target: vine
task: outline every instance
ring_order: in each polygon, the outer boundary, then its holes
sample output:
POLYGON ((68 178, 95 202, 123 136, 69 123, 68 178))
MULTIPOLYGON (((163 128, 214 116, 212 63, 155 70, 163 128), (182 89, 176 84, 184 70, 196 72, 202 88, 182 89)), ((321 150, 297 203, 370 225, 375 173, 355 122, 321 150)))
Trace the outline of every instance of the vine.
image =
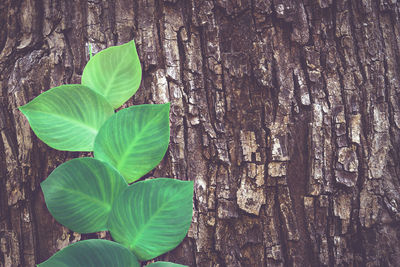
MULTIPOLYGON (((170 136, 169 117, 170 104, 136 105, 114 113, 114 111, 135 94, 140 85, 142 70, 133 39, 130 43, 108 48, 91 57, 84 69, 81 84, 62 85, 46 91, 19 109, 26 116, 33 131, 45 143, 52 148, 65 151, 93 151, 94 157, 86 157, 73 159, 58 166, 41 185, 47 207, 50 212, 57 221, 73 231, 84 234, 108 230, 115 242, 98 239, 81 241, 64 248, 39 265, 40 267, 57 266, 123 266, 140 266, 140 262, 152 259, 171 250, 180 244, 186 235, 191 224, 193 201, 193 182, 164 178, 151 179, 135 182, 159 164, 167 150, 170 136)), ((183 266, 165 262, 156 262, 148 265, 152 267, 183 266)))

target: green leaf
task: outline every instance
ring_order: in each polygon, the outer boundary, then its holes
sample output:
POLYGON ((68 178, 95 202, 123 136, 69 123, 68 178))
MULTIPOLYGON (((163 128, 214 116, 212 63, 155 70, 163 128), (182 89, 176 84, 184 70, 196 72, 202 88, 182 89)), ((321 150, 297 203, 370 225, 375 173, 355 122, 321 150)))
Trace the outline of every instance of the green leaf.
POLYGON ((155 262, 148 265, 145 267, 186 267, 188 266, 184 265, 168 262, 158 261, 159 262, 155 262))
POLYGON ((56 220, 73 231, 81 233, 90 233, 107 230, 107 221, 114 201, 128 186, 124 179, 113 167, 108 164, 92 158, 77 158, 64 163, 55 169, 46 180, 41 183, 47 207, 56 220))
POLYGON ((63 85, 51 89, 43 93, 24 106, 19 107, 20 111, 25 115, 36 135, 45 143, 51 147, 59 150, 72 151, 93 151, 93 143, 99 129, 107 119, 113 115, 114 111, 111 105, 100 95, 82 85, 63 85))
POLYGON ((134 106, 121 110, 109 119, 101 128, 98 135, 95 140, 94 153, 95 158, 108 162, 116 168, 124 177, 128 183, 135 181, 158 165, 167 151, 170 133, 169 126, 169 102, 168 104, 140 105, 134 106))
POLYGON ((134 41, 133 40, 123 45, 110 47, 100 52, 91 58, 85 67, 82 76, 82 84, 87 86, 104 96, 111 104, 115 109, 119 107, 131 97, 135 94, 140 85, 142 73, 141 67, 138 55, 136 50, 134 41))
POLYGON ((119 244, 111 241, 99 239, 91 239, 78 242, 68 246, 55 254, 46 261, 38 265, 40 267, 141 267, 135 255, 126 248, 119 244))
POLYGON ((139 260, 149 260, 177 247, 187 234, 191 222, 193 202, 193 181, 183 181, 166 178, 157 178, 138 182, 131 185, 126 189, 114 203, 109 219, 108 226, 113 239, 127 247, 135 253, 139 260))

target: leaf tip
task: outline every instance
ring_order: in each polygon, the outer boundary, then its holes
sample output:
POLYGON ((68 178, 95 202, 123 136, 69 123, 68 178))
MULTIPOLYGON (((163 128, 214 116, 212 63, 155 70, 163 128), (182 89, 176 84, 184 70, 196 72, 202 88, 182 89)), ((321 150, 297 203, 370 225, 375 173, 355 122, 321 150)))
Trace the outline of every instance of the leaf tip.
POLYGON ((28 104, 21 106, 18 107, 18 110, 25 115, 26 109, 26 105, 28 104))
POLYGON ((131 44, 129 45, 133 45, 133 47, 135 50, 136 52, 136 45, 134 39, 133 39, 127 43, 131 44))

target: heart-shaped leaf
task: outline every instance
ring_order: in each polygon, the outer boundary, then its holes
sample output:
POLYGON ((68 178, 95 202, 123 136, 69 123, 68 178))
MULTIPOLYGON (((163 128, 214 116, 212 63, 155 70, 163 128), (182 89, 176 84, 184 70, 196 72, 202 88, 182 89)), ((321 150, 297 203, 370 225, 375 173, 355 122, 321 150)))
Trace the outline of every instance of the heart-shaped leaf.
POLYGON ((45 143, 51 147, 59 150, 70 151, 92 151, 94 141, 99 129, 107 119, 113 115, 114 111, 111 105, 100 95, 86 87, 81 85, 64 85, 50 89, 43 93, 24 106, 18 107, 26 117, 36 135, 45 143))
POLYGON ((159 262, 155 262, 148 265, 145 267, 186 267, 188 266, 184 265, 168 262, 158 261, 159 262))
POLYGON ((91 239, 78 242, 68 246, 55 254, 46 261, 38 265, 40 267, 113 267, 141 267, 135 255, 122 245, 111 241, 99 239, 91 239))
POLYGON ((81 233, 90 233, 107 230, 107 221, 114 201, 128 185, 122 176, 113 167, 108 164, 92 158, 77 158, 64 163, 55 169, 46 180, 41 183, 47 207, 56 220, 73 231, 81 233))
POLYGON ((183 240, 187 233, 191 223, 193 202, 193 181, 183 181, 166 178, 158 178, 134 183, 127 188, 114 203, 109 219, 108 227, 113 238, 133 251, 140 260, 148 260, 158 256, 176 247, 183 240))
POLYGON ((169 126, 169 102, 168 104, 140 105, 129 107, 118 112, 108 120, 105 123, 101 128, 95 141, 94 150, 94 154, 95 158, 108 162, 116 168, 124 177, 129 184, 138 179, 158 165, 167 151, 170 133, 169 126))
POLYGON ((115 108, 119 107, 131 97, 135 94, 140 85, 142 72, 140 63, 133 39, 132 41, 122 45, 110 47, 100 52, 91 58, 85 67, 82 76, 82 84, 87 86, 104 96, 111 104, 115 108))

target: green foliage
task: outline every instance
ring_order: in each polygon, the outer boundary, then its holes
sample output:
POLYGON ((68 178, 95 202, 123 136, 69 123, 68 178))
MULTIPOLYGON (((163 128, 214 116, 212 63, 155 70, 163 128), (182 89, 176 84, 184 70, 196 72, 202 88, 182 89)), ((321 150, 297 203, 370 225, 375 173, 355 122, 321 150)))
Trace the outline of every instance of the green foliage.
POLYGON ((59 150, 72 151, 92 151, 94 141, 99 129, 107 119, 113 115, 114 111, 110 104, 100 95, 84 86, 76 84, 72 85, 64 85, 53 88, 43 93, 27 104, 19 108, 27 118, 33 130, 41 140, 51 147, 59 150))
POLYGON ((152 105, 142 105, 134 106, 121 110, 109 119, 101 128, 95 140, 94 151, 95 158, 108 162, 116 168, 124 177, 129 183, 135 181, 151 170, 160 163, 166 152, 168 147, 170 133, 169 128, 169 102, 168 104, 152 105))
MULTIPOLYGON (((82 85, 64 85, 50 89, 20 108, 36 134, 43 142, 56 149, 68 151, 94 151, 94 158, 80 158, 71 160, 57 167, 41 185, 48 209, 57 221, 74 231, 81 233, 88 233, 109 230, 113 238, 122 244, 104 240, 88 240, 75 243, 60 251, 38 266, 140 266, 138 259, 147 260, 160 255, 176 247, 187 234, 192 219, 193 193, 193 182, 162 178, 147 180, 128 185, 137 180, 154 168, 162 159, 167 151, 170 133, 169 122, 169 103, 157 105, 140 105, 127 108, 114 114, 114 109, 120 106, 136 92, 140 84, 141 69, 134 42, 132 41, 123 45, 109 48, 92 57, 85 68, 82 77, 82 85)), ((165 262, 156 262, 150 266, 183 266, 165 262)))
POLYGON ((108 164, 92 158, 77 158, 64 163, 55 169, 46 180, 41 183, 47 207, 56 220, 73 231, 81 233, 90 233, 107 230, 107 221, 114 201, 128 185, 120 174, 112 167, 108 164))
POLYGON ((126 101, 133 96, 139 87, 141 80, 141 67, 133 39, 132 41, 120 46, 111 47, 98 53, 90 59, 85 68, 82 75, 82 84, 87 86, 105 97, 115 109, 121 106, 126 101))
POLYGON ((135 255, 130 252, 127 248, 117 243, 111 241, 98 239, 91 239, 78 242, 68 246, 55 254, 46 261, 38 265, 40 267, 67 267, 71 266, 78 267, 108 267, 112 266, 131 267, 141 267, 135 255))
POLYGON ((140 260, 148 260, 158 256, 176 247, 185 237, 190 225, 192 216, 193 182, 183 181, 165 178, 156 178, 135 183, 127 188, 115 202, 109 220, 109 230, 114 240, 130 248, 140 260))

